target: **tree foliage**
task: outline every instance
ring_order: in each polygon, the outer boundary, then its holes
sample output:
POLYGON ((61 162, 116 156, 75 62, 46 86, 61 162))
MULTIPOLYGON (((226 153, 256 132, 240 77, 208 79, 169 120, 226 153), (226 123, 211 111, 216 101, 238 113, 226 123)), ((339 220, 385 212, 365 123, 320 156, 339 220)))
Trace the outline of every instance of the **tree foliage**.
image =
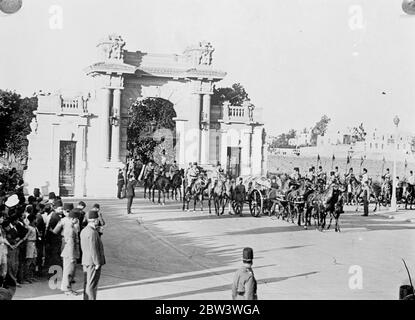
POLYGON ((37 97, 23 98, 16 92, 0 90, 0 153, 8 158, 13 155, 16 158, 22 160, 27 157, 27 148, 28 142, 27 137, 31 131, 30 124, 34 116, 33 112, 37 109, 37 97))
POLYGON ((155 139, 155 132, 160 129, 169 129, 174 135, 175 125, 173 118, 176 117, 176 113, 171 102, 160 98, 147 98, 143 100, 137 100, 130 106, 129 115, 130 117, 127 132, 127 149, 132 157, 139 159, 141 162, 146 163, 150 160, 154 160, 154 151, 157 146, 164 142, 164 139, 155 139))
POLYGON ((295 147, 289 144, 289 140, 296 137, 296 131, 293 129, 291 129, 287 132, 289 133, 283 133, 274 138, 271 142, 269 146, 269 149, 282 148, 293 148, 295 147))
POLYGON ((214 88, 211 102, 214 105, 221 105, 225 101, 229 101, 233 105, 241 105, 244 101, 249 99, 248 95, 244 87, 239 83, 235 83, 230 87, 214 88))
POLYGON ((319 121, 315 124, 311 131, 311 137, 310 139, 311 145, 316 145, 317 143, 317 137, 320 135, 324 135, 327 130, 328 125, 331 119, 329 118, 325 115, 323 115, 319 121))

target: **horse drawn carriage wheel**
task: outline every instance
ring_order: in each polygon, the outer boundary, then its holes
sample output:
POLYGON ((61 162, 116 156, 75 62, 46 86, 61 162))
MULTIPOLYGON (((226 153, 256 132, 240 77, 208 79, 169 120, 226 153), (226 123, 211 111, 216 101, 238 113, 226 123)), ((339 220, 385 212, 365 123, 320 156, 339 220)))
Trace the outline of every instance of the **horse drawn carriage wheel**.
POLYGON ((256 189, 255 189, 250 193, 249 204, 250 212, 253 217, 257 217, 262 213, 263 209, 263 197, 260 191, 256 189))

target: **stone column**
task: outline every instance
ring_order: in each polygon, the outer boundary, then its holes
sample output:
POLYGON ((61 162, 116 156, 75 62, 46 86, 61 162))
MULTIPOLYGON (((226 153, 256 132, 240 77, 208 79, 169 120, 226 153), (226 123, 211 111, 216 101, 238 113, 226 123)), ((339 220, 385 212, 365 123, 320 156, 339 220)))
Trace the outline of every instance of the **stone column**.
POLYGON ((103 95, 102 118, 102 133, 101 131, 102 137, 102 157, 104 162, 108 162, 110 159, 109 149, 110 143, 110 122, 109 116, 111 93, 111 89, 109 88, 103 88, 103 95))
POLYGON ((75 193, 75 197, 82 197, 86 196, 86 146, 87 134, 86 130, 87 124, 78 124, 77 135, 76 158, 76 164, 75 166, 76 170, 75 193))
POLYGON ((202 119, 204 122, 205 128, 202 129, 201 136, 201 153, 200 162, 203 164, 207 164, 209 163, 209 159, 210 125, 210 94, 204 94, 203 97, 202 119))
POLYGON ((118 122, 116 125, 112 124, 111 150, 111 161, 114 162, 119 162, 120 160, 120 124, 121 126, 120 120, 121 122, 120 116, 121 94, 121 89, 114 89, 113 96, 113 116, 118 118, 118 122))
POLYGON ((186 151, 185 130, 185 121, 187 121, 183 119, 179 119, 175 118, 176 119, 172 119, 176 122, 176 137, 177 141, 176 148, 178 148, 177 153, 176 151, 177 157, 177 162, 180 167, 183 168, 187 167, 186 160, 186 151))
POLYGON ((221 132, 221 146, 220 159, 221 165, 225 172, 227 171, 227 156, 228 138, 227 131, 226 129, 222 129, 221 132))
POLYGON ((252 163, 251 144, 252 138, 251 140, 252 134, 251 127, 244 129, 241 133, 241 144, 242 148, 241 153, 241 175, 251 175, 252 173, 252 163))
POLYGON ((252 168, 252 174, 255 175, 260 175, 262 170, 262 147, 262 126, 256 126, 253 131, 252 144, 252 156, 251 160, 252 168))
POLYGON ((201 95, 197 92, 194 96, 193 108, 195 108, 193 113, 195 116, 189 124, 188 130, 195 130, 194 132, 190 133, 188 137, 187 136, 186 142, 191 144, 197 146, 197 151, 194 155, 191 148, 187 154, 188 161, 195 162, 195 161, 200 162, 201 160, 201 140, 200 119, 200 115, 201 95), (189 142, 189 138, 191 138, 189 142))
POLYGON ((51 162, 52 168, 51 179, 49 187, 49 192, 55 192, 57 195, 60 194, 59 181, 59 169, 60 147, 60 141, 58 133, 59 128, 60 124, 58 123, 52 123, 51 136, 51 140, 52 145, 50 149, 51 151, 51 162))

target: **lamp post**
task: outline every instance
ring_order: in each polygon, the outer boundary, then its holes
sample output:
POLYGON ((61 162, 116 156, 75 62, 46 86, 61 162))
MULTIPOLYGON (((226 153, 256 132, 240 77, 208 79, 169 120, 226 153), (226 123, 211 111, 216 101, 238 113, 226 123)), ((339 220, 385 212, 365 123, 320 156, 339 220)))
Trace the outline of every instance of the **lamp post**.
POLYGON ((396 178, 397 174, 396 166, 397 156, 398 134, 398 127, 400 120, 398 116, 394 116, 393 122, 395 126, 395 143, 394 147, 393 166, 393 175, 392 192, 391 205, 391 209, 392 213, 397 211, 397 203, 396 194, 397 182, 396 178))

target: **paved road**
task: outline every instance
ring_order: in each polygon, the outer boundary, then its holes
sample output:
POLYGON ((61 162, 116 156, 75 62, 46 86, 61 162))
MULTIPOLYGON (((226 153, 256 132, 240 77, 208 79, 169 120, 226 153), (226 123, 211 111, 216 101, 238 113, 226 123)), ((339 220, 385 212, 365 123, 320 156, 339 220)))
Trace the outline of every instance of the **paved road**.
MULTIPOLYGON (((258 294, 260 299, 397 299, 399 286, 406 276, 401 260, 403 256, 415 272, 414 242, 415 238, 415 224, 401 219, 391 219, 381 216, 363 217, 353 211, 347 212, 341 218, 342 232, 306 230, 272 217, 252 218, 245 207, 245 217, 210 215, 206 212, 182 212, 180 204, 171 201, 165 206, 154 205, 140 198, 133 205, 133 214, 126 215, 126 200, 104 199, 86 200, 88 207, 96 202, 100 203, 107 222, 103 237, 107 262, 103 269, 98 299, 229 299, 233 274, 240 264, 242 247, 253 246, 255 256, 254 269, 258 282, 258 294), (362 276, 361 287, 357 278, 361 270, 362 276)), ((81 297, 66 297, 57 290, 51 290, 45 281, 18 289, 15 299, 81 299, 81 297)), ((81 289, 81 272, 75 287, 81 289)))

